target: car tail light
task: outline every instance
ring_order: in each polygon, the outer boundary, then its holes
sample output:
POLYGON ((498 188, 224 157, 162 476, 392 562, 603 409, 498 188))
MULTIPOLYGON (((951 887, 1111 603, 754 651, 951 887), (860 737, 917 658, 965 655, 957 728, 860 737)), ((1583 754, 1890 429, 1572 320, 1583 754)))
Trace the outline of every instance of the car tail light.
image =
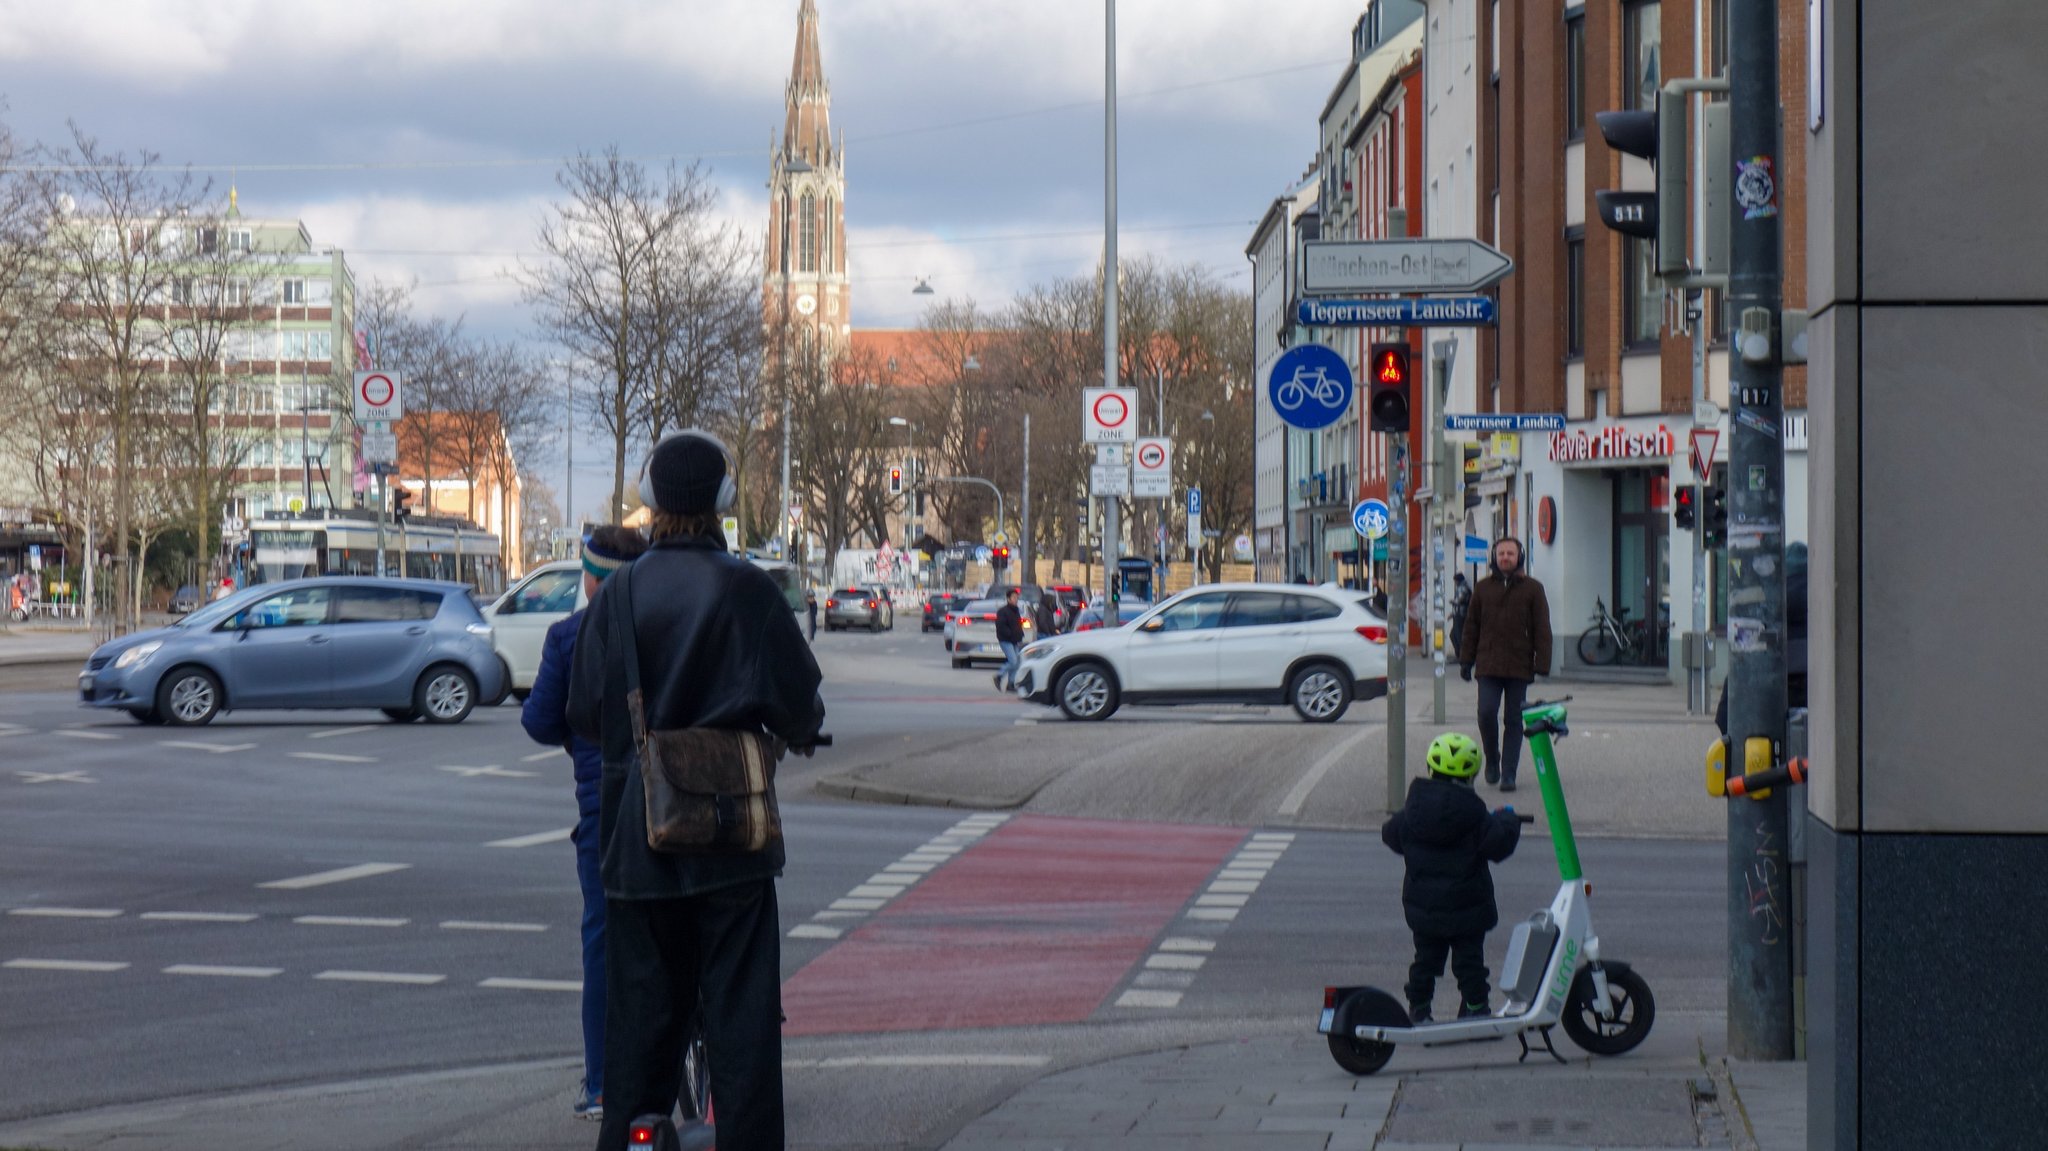
POLYGON ((877 606, 877 601, 873 600, 868 600, 865 605, 869 608, 873 608, 877 606))
POLYGON ((834 599, 828 599, 826 603, 827 608, 834 608, 838 606, 838 601, 834 599))
POLYGON ((982 615, 982 620, 989 622, 993 622, 997 620, 997 615, 990 613, 982 615))
POLYGON ((1084 621, 1076 625, 1075 631, 1079 632, 1099 629, 1102 625, 1100 621, 1084 621))
POLYGON ((1387 627, 1375 625, 1363 625, 1355 629, 1360 636, 1369 642, 1380 644, 1387 644, 1389 635, 1387 627))

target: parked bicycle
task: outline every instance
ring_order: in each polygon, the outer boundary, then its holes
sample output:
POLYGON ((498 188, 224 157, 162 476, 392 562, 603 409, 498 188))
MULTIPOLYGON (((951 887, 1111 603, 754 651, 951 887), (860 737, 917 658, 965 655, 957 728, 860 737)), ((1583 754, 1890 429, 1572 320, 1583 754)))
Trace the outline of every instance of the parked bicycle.
POLYGON ((1602 600, 1596 597, 1596 611, 1592 618, 1593 624, 1580 636, 1578 650, 1581 660, 1589 666, 1605 666, 1620 661, 1635 664, 1648 664, 1657 662, 1661 654, 1659 640, 1647 620, 1628 620, 1629 610, 1625 606, 1611 613, 1602 600))

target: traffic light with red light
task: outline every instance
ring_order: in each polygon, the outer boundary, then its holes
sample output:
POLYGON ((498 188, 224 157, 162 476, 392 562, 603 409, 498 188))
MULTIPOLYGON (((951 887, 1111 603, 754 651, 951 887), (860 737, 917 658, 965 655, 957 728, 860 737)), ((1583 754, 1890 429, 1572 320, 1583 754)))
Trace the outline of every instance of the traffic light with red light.
POLYGON ((1674 490, 1673 497, 1674 526, 1681 530, 1694 530, 1697 524, 1698 508, 1698 488, 1693 485, 1685 485, 1674 490))
POLYGON ((1411 384, 1410 371, 1410 347, 1401 343, 1372 344, 1369 358, 1370 388, 1369 401, 1370 429, 1377 432, 1406 433, 1411 430, 1410 405, 1411 384))
POLYGON ((1007 546, 998 546, 991 551, 991 565, 994 570, 999 572, 1007 569, 1010 559, 1011 549, 1007 546))
POLYGON ((899 466, 892 466, 889 470, 889 493, 893 495, 901 494, 903 487, 903 469, 899 466))

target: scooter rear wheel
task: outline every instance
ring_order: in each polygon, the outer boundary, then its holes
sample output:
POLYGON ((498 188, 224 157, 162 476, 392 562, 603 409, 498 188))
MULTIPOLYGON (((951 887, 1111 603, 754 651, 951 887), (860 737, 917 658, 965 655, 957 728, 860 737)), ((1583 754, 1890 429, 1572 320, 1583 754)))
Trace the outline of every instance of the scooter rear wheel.
POLYGON ((1647 1037, 1655 1020, 1655 1001, 1647 983, 1626 964, 1612 961, 1603 963, 1613 1015, 1612 1019, 1602 1019, 1594 1008, 1591 970, 1582 968, 1574 978, 1561 1021, 1566 1034, 1577 1045, 1591 1054, 1606 1056, 1620 1055, 1634 1049, 1647 1037))
MULTIPOLYGON (((1367 988, 1356 992, 1340 1007, 1337 1016, 1352 1028, 1360 1026, 1407 1027, 1411 1022, 1405 1009, 1394 997, 1376 989, 1367 988)), ((1395 1044, 1357 1038, 1352 1035, 1333 1031, 1327 1037, 1330 1053, 1339 1066, 1351 1074, 1362 1076, 1375 1074, 1387 1064, 1394 1052, 1395 1044)))

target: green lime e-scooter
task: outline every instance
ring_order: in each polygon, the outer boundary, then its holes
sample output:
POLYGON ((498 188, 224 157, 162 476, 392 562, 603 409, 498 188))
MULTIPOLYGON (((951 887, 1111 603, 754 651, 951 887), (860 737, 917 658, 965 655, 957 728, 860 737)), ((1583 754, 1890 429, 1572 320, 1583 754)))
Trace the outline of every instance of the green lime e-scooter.
POLYGON ((1337 1064, 1355 1075, 1370 1075, 1384 1067, 1398 1044, 1438 1045, 1517 1036, 1523 1060, 1532 1053, 1528 1033, 1540 1034, 1541 1049, 1563 1063, 1551 1040, 1551 1028, 1561 1023, 1572 1041, 1591 1054, 1613 1056, 1632 1050, 1648 1035, 1655 1017, 1654 999, 1646 982, 1625 963, 1602 957, 1590 910, 1591 885, 1584 877, 1557 767, 1553 742, 1568 735, 1564 701, 1531 701, 1521 712, 1562 881, 1550 905, 1514 927, 1500 983, 1507 1002, 1488 1015, 1414 1025, 1401 999, 1374 987, 1326 987, 1318 1025, 1337 1064))

